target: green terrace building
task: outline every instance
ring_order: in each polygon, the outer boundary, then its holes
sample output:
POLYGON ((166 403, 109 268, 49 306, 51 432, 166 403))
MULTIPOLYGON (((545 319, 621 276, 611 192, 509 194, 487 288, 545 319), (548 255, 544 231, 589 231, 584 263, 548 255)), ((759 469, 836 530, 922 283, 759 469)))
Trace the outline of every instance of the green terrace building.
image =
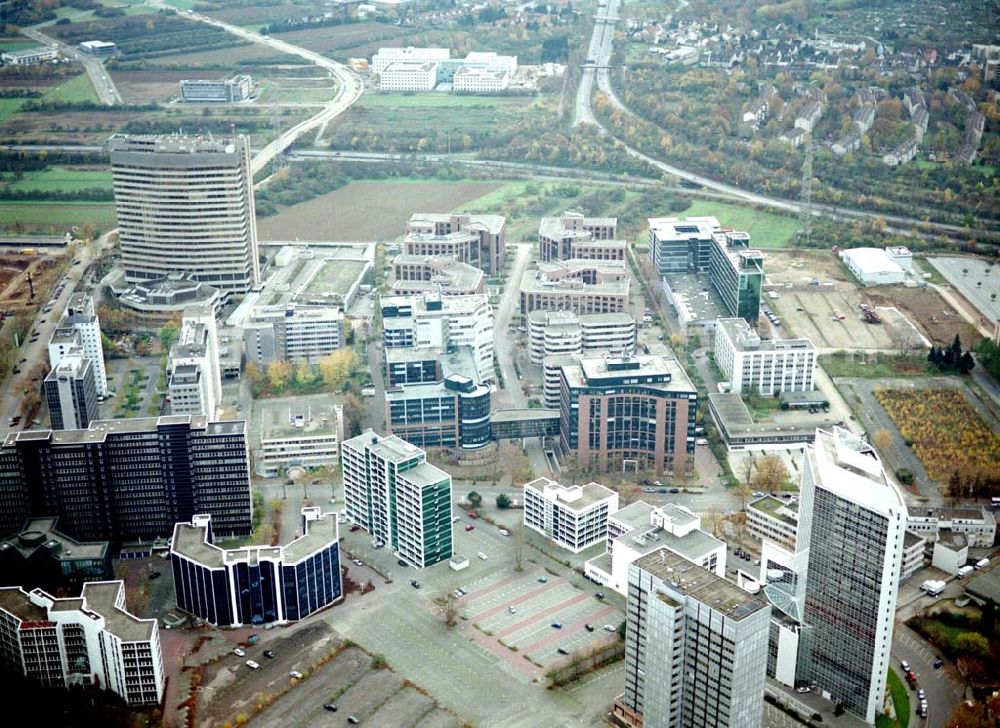
POLYGON ((427 462, 423 450, 393 435, 382 437, 369 430, 361 435, 344 441, 341 450, 347 517, 354 523, 363 527, 377 540, 391 546, 399 557, 420 568, 450 559, 453 553, 451 500, 452 476, 427 462))

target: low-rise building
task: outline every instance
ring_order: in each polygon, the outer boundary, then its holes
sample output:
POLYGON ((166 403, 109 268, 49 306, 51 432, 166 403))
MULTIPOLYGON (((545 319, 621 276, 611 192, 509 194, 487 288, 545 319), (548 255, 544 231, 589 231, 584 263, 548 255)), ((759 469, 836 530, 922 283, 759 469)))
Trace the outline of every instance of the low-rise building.
POLYGON ((558 546, 577 554, 595 544, 607 542, 608 517, 618 510, 618 493, 594 482, 583 485, 565 486, 543 476, 523 485, 524 509, 523 520, 525 526, 541 534, 558 546))
POLYGON ((506 219, 498 215, 460 213, 456 214, 415 213, 408 220, 403 252, 410 255, 427 256, 450 255, 460 262, 478 267, 488 275, 498 275, 505 246, 506 219))
POLYGON ((574 211, 567 211, 558 217, 545 217, 541 220, 538 233, 539 239, 539 260, 543 262, 576 259, 616 260, 624 261, 626 243, 622 240, 616 240, 617 218, 590 218, 574 211))
POLYGON ((140 619, 127 611, 124 581, 105 581, 84 583, 80 597, 57 599, 39 588, 28 592, 18 587, 0 588, 0 642, 5 646, 0 652, 0 663, 9 670, 44 687, 59 688, 93 686, 115 693, 128 706, 156 706, 163 701, 165 680, 156 619, 140 619))
POLYGON ((477 68, 465 66, 455 72, 452 83, 452 88, 455 93, 476 94, 490 94, 505 91, 510 87, 511 77, 508 72, 501 70, 494 70, 483 68, 477 68))
POLYGON ((743 318, 718 319, 716 326, 715 347, 715 361, 730 384, 733 392, 772 395, 788 391, 811 391, 814 387, 814 374, 816 362, 816 349, 808 339, 784 339, 762 340, 743 318))
POLYGON ((932 551, 932 560, 931 564, 934 568, 939 569, 950 575, 956 574, 961 567, 965 566, 968 560, 969 544, 967 537, 963 532, 949 532, 942 533, 934 543, 932 551))
POLYGON ((520 310, 523 321, 534 310, 569 310, 578 314, 619 313, 627 309, 630 286, 630 276, 626 265, 619 261, 571 260, 538 264, 538 270, 525 270, 519 286, 520 310))
POLYGON ((720 576, 724 576, 726 567, 726 544, 701 528, 701 518, 685 507, 672 503, 657 508, 639 500, 608 517, 607 552, 587 561, 583 571, 590 580, 624 595, 627 594, 629 566, 638 559, 652 552, 663 548, 720 576))
POLYGON ((379 84, 379 89, 383 91, 432 91, 437 84, 437 64, 430 62, 392 62, 378 74, 379 84))
POLYGON ((177 523, 174 529, 170 552, 177 607, 220 628, 299 621, 343 598, 337 517, 334 513, 323 514, 318 507, 302 508, 301 535, 284 546, 252 546, 224 550, 215 545, 211 516, 195 514, 190 523, 177 523))
POLYGON ((247 359, 262 369, 275 361, 306 361, 312 363, 344 346, 344 313, 339 307, 306 307, 294 305, 284 306, 264 306, 254 310, 251 321, 244 326, 244 352, 247 359))
POLYGON ((903 556, 901 565, 900 582, 910 578, 913 574, 924 566, 924 559, 926 547, 926 540, 920 536, 908 530, 904 533, 903 552, 903 556))
POLYGON ((882 156, 883 163, 890 167, 894 167, 905 164, 913 159, 919 150, 919 143, 917 138, 909 138, 900 144, 891 151, 882 156))
POLYGON ((832 425, 836 421, 822 415, 810 416, 796 412, 776 412, 765 421, 756 423, 740 393, 709 393, 708 398, 708 408, 713 422, 718 429, 720 436, 730 451, 749 450, 765 450, 801 448, 815 440, 816 426, 832 425))
POLYGON ((907 529, 933 542, 949 532, 965 534, 970 546, 976 548, 992 547, 996 537, 996 521, 992 512, 986 508, 968 507, 914 507, 909 510, 907 529))
POLYGON ((181 97, 183 101, 194 103, 231 103, 249 100, 253 92, 253 82, 251 76, 244 74, 238 74, 228 78, 215 80, 180 80, 181 97))
POLYGON ((373 55, 370 66, 372 74, 380 74, 389 65, 400 62, 423 64, 424 63, 436 63, 450 59, 450 50, 446 48, 425 48, 424 47, 387 47, 379 48, 377 53, 373 55))
POLYGON ((762 541, 766 540, 776 543, 789 550, 794 550, 798 526, 798 500, 785 500, 770 496, 764 496, 747 504, 747 529, 751 538, 762 541))
POLYGON ((224 298, 222 290, 202 282, 191 279, 183 272, 176 272, 160 278, 132 283, 128 283, 123 276, 116 277, 108 286, 109 291, 115 296, 123 306, 129 309, 145 322, 161 325, 170 321, 176 316, 177 311, 188 306, 207 307, 217 314, 220 309, 224 298))
POLYGON ((288 420, 276 426, 261 424, 260 447, 253 452, 254 469, 257 474, 268 478, 277 477, 293 467, 316 468, 336 465, 339 461, 339 449, 344 437, 343 407, 339 404, 325 407, 310 406, 299 412, 289 412, 288 420))
POLYGON ((79 43, 79 48, 86 54, 99 58, 107 58, 113 55, 117 52, 117 47, 116 43, 97 40, 92 40, 79 43))
POLYGON ((571 311, 557 311, 535 310, 527 316, 531 363, 541 365, 546 357, 567 354, 590 356, 606 353, 622 356, 632 356, 636 351, 636 322, 629 313, 586 314, 579 315, 571 311))
POLYGON ((0 541, 0 586, 19 586, 31 589, 38 587, 51 591, 76 590, 85 582, 106 580, 114 578, 108 541, 80 542, 57 530, 58 518, 54 517, 30 518, 20 531, 0 541))
POLYGON ((0 60, 7 65, 23 66, 36 65, 57 60, 59 57, 59 51, 57 46, 49 46, 3 52, 0 56, 0 60))
POLYGON ((424 255, 402 254, 393 258, 392 267, 391 291, 393 296, 417 296, 429 293, 445 296, 482 294, 486 292, 484 271, 474 266, 460 261, 453 255, 424 255))
POLYGON ((903 270, 883 249, 867 247, 844 249, 840 254, 841 260, 863 286, 903 284, 906 275, 903 270))

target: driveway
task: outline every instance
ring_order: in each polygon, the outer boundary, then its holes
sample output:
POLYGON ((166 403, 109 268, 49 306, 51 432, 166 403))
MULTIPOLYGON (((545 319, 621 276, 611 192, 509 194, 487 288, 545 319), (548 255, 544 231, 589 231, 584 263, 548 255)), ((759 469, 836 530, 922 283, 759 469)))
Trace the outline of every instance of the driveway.
MULTIPOLYGON (((933 661, 940 656, 929 643, 904 624, 896 623, 892 651, 893 662, 892 666, 902 678, 900 660, 906 660, 917 675, 918 686, 926 691, 928 703, 928 715, 924 724, 930 726, 943 725, 946 718, 962 698, 963 687, 951 677, 947 666, 939 670, 933 670, 933 661)), ((915 690, 909 690, 911 713, 910 725, 919 725, 916 710, 919 704, 915 690)))

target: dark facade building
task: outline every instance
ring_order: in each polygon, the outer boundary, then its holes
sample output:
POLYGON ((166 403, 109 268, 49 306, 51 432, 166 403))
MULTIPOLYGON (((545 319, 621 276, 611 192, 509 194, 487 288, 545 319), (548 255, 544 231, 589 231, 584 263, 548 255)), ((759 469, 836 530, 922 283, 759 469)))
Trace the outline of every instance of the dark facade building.
POLYGON ((626 358, 589 358, 561 366, 560 413, 560 444, 567 456, 576 458, 576 467, 606 471, 610 468, 653 469, 658 475, 667 469, 681 475, 693 466, 697 393, 678 362, 659 356, 641 356, 626 358))
POLYGON ((386 420, 390 433, 420 447, 458 447, 472 450, 486 445, 492 438, 490 421, 491 393, 489 387, 478 383, 472 378, 458 374, 451 374, 442 381, 426 384, 418 384, 395 387, 386 391, 386 420))
POLYGON ((225 550, 213 545, 213 519, 207 515, 195 515, 189 523, 176 523, 171 550, 171 562, 178 607, 217 626, 229 627, 298 621, 340 600, 343 594, 341 574, 338 526, 335 513, 323 514, 317 506, 302 509, 302 535, 285 546, 250 547, 225 550))
POLYGON ((113 573, 109 545, 107 541, 79 542, 56 529, 58 519, 49 517, 28 520, 20 531, 0 541, 0 586, 21 586, 30 589, 40 588, 50 591, 65 589, 75 593, 84 582, 109 580, 113 578, 113 573))
POLYGON ((84 354, 82 348, 78 348, 63 356, 44 379, 44 390, 46 401, 50 414, 52 429, 56 430, 71 429, 86 429, 98 416, 97 390, 93 364, 84 354))
POLYGON ((119 542, 167 536, 178 522, 188 521, 197 513, 211 514, 217 534, 244 535, 251 533, 251 498, 245 421, 209 422, 205 416, 178 415, 169 417, 95 421, 85 430, 40 430, 9 433, 0 450, 0 533, 16 532, 30 516, 57 516, 63 530, 75 539, 119 542))

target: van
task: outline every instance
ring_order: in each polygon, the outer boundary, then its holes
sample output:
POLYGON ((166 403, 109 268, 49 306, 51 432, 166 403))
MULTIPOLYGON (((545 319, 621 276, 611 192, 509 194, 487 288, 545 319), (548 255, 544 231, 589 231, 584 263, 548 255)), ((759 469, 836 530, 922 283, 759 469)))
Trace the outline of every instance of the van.
POLYGON ((478 558, 482 560, 486 560, 489 558, 488 557, 485 553, 480 551, 476 554, 477 558, 478 558))
POLYGON ((961 579, 965 577, 965 576, 973 571, 973 567, 968 565, 960 567, 956 574, 956 579, 961 579))
POLYGON ((976 562, 974 566, 975 569, 978 570, 985 568, 989 565, 989 560, 987 557, 976 562))

